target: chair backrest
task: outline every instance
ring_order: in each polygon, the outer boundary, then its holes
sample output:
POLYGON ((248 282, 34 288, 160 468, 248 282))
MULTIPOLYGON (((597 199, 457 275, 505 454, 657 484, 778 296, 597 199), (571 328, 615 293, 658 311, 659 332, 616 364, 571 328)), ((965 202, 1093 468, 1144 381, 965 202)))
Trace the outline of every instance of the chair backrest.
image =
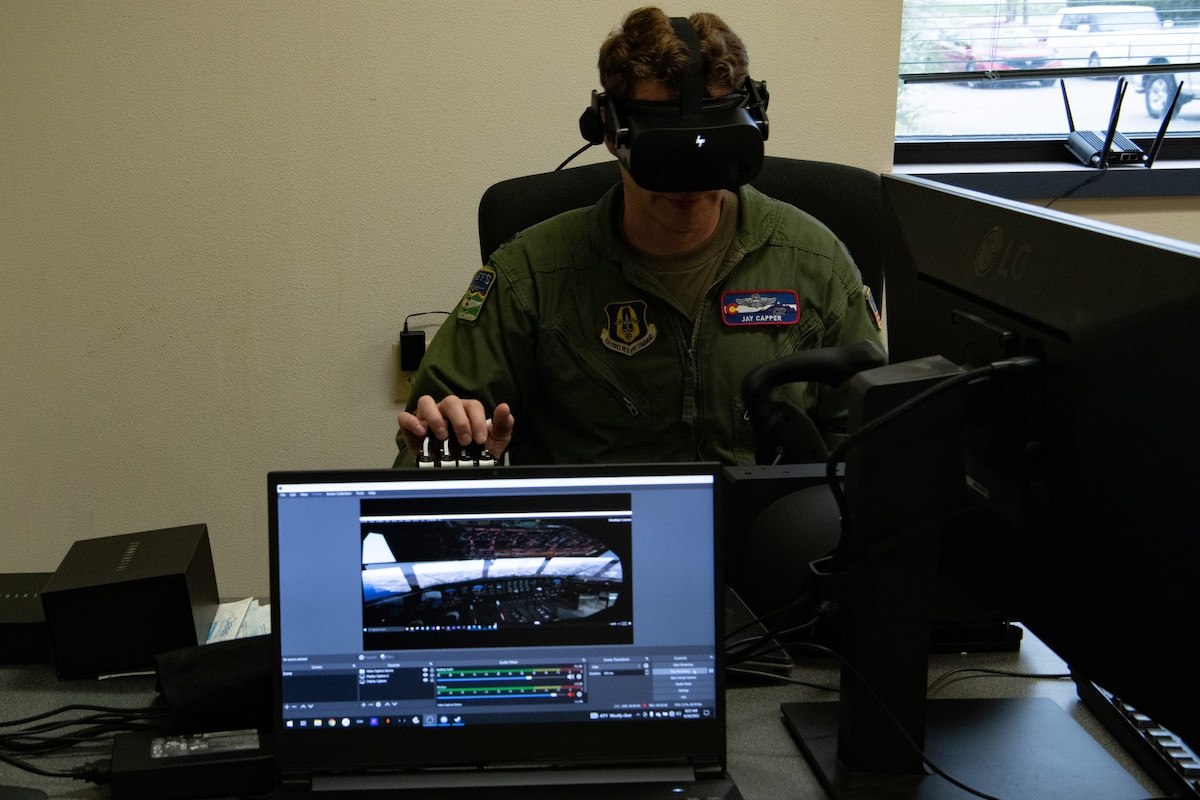
MULTIPOLYGON (((768 156, 753 185, 766 194, 796 206, 822 221, 845 243, 879 303, 883 302, 884 270, 881 237, 881 175, 862 168, 833 163, 768 156)), ((478 214, 478 224, 481 258, 484 264, 495 249, 521 230, 564 211, 593 204, 620 179, 616 160, 505 180, 488 187, 481 199, 478 214)))

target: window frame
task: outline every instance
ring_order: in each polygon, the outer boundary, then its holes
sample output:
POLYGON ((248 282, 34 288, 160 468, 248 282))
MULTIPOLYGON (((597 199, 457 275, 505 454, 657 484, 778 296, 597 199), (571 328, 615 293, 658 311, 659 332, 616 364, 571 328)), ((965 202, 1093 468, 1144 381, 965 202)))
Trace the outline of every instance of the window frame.
MULTIPOLYGON (((1154 164, 1148 169, 1141 165, 1113 166, 1103 169, 1081 165, 1066 148, 1063 134, 906 136, 894 136, 893 170, 907 174, 921 175, 953 184, 1019 199, 1078 197, 1200 196, 1200 131, 1172 132, 1169 126, 1154 164)), ((1138 76, 1154 72, 1200 72, 1200 63, 1189 62, 1167 66, 1151 65, 1136 67, 1065 67, 1053 69, 1017 70, 986 74, 986 78, 996 80, 1026 80, 1034 78, 1138 76)), ((905 83, 926 82, 963 82, 963 72, 899 73, 898 92, 905 83)), ((1154 144, 1155 134, 1126 134, 1146 152, 1154 144)))

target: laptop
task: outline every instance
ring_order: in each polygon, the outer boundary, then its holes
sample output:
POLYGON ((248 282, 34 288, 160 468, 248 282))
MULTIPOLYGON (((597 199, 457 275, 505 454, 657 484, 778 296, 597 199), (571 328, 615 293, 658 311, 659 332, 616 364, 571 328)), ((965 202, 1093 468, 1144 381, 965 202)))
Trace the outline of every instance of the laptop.
POLYGON ((553 467, 479 467, 470 469, 274 472, 268 475, 272 611, 278 659, 273 679, 274 740, 280 797, 327 798, 386 796, 534 798, 567 793, 574 798, 742 798, 726 769, 723 663, 723 596, 719 566, 717 464, 553 467))

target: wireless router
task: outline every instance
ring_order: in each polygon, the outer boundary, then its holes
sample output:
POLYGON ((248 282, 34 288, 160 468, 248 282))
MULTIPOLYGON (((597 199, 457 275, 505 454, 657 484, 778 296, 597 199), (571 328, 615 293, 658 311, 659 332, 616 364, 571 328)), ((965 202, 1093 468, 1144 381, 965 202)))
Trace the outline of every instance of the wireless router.
POLYGON ((1076 130, 1064 80, 1059 79, 1070 131, 1065 145, 1083 165, 1104 169, 1111 165, 1143 165, 1147 168, 1151 167, 1160 149, 1167 128, 1183 86, 1181 81, 1170 106, 1165 113, 1162 123, 1149 153, 1144 152, 1137 144, 1117 130, 1121 106, 1129 82, 1123 77, 1118 80, 1108 128, 1105 132, 1076 130))

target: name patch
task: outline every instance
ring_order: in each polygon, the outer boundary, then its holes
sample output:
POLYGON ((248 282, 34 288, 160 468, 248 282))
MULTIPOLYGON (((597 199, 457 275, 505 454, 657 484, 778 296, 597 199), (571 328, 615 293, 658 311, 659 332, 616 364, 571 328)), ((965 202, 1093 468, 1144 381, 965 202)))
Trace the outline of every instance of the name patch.
POLYGON ((778 325, 796 325, 800 318, 800 302, 796 292, 789 290, 776 291, 772 290, 761 290, 746 292, 725 292, 721 299, 722 319, 727 326, 778 325))

